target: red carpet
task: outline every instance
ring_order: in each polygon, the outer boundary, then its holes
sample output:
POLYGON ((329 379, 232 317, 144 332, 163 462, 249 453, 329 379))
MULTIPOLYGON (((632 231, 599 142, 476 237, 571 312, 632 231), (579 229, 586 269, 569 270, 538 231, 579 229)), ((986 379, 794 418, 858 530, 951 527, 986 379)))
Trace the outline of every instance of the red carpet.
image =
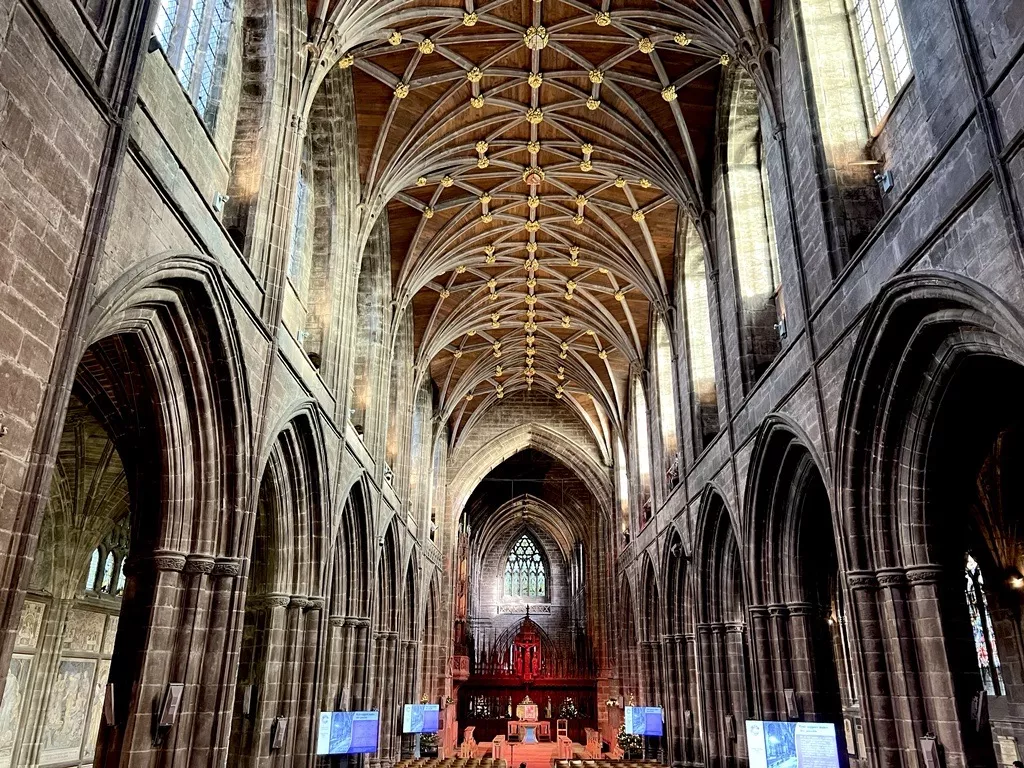
MULTIPOLYGON (((518 743, 514 745, 513 756, 508 762, 508 768, 518 768, 521 762, 526 762, 528 768, 551 768, 551 760, 557 756, 557 743, 552 741, 533 744, 518 743)), ((491 751, 491 744, 487 743, 478 746, 477 751, 480 756, 489 755, 491 751)))
POLYGON ((551 760, 557 756, 557 746, 555 742, 542 742, 535 744, 529 744, 521 743, 515 744, 509 764, 509 768, 516 768, 525 761, 527 768, 551 768, 551 760))

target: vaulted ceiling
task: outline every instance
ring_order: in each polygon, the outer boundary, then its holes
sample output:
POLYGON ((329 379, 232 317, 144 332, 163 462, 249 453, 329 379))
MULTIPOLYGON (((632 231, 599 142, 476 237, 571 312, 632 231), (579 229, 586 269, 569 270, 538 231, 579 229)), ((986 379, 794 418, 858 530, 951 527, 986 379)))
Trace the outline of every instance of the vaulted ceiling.
POLYGON ((458 433, 490 406, 516 390, 545 389, 576 411, 604 438, 626 411, 630 367, 644 358, 652 316, 666 313, 671 303, 674 253, 680 212, 697 217, 707 206, 717 90, 723 69, 764 41, 764 7, 756 0, 631 0, 597 5, 576 0, 530 0, 383 2, 349 0, 331 10, 333 49, 343 67, 354 68, 363 199, 387 212, 397 310, 413 306, 416 365, 439 387, 441 414, 458 433))

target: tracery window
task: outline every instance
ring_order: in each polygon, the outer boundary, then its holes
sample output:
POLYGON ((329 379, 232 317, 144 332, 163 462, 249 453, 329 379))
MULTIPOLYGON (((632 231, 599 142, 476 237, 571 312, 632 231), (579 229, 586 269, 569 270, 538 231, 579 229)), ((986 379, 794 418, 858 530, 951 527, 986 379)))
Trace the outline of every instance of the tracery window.
POLYGON ((669 490, 675 487, 679 479, 679 471, 678 440, 676 426, 676 406, 675 385, 671 344, 665 322, 659 318, 656 327, 656 337, 655 358, 657 378, 659 413, 661 429, 662 448, 667 485, 669 490))
POLYGON ((629 487, 627 469, 627 461, 621 437, 616 437, 616 455, 617 479, 622 535, 627 542, 631 534, 629 502, 629 487))
POLYGON ((211 128, 215 123, 220 100, 219 93, 225 67, 226 53, 234 0, 161 0, 157 15, 154 35, 176 73, 180 83, 206 125, 211 128))
POLYGON ((637 465, 639 473, 640 514, 640 525, 643 526, 653 515, 653 506, 651 476, 651 446, 649 428, 647 402, 641 381, 637 380, 634 386, 634 411, 633 415, 636 434, 637 465))
POLYGON ((854 0, 854 17, 862 48, 861 53, 867 89, 870 93, 876 125, 885 116, 896 96, 909 79, 912 72, 910 57, 897 0, 854 0))
POLYGON ((525 532, 517 540, 507 557, 504 578, 505 595, 511 597, 542 598, 547 596, 547 575, 543 557, 535 540, 525 532))
POLYGON ((102 578, 99 590, 106 593, 111 593, 113 583, 115 566, 115 556, 112 551, 107 554, 104 564, 102 578))
POLYGON ((122 557, 119 563, 115 592, 119 596, 123 595, 124 589, 126 584, 125 563, 126 557, 122 557))
POLYGON ((308 292, 310 273, 310 252, 312 243, 313 207, 312 166, 310 144, 308 140, 304 144, 297 181, 291 245, 287 275, 298 294, 305 302, 308 292))
POLYGON ((89 567, 86 580, 85 589, 91 592, 96 591, 100 578, 100 565, 102 557, 99 546, 91 554, 89 567))
POLYGON ((1002 695, 1004 691, 1000 662, 988 604, 984 589, 984 580, 980 566, 972 556, 968 553, 965 564, 965 596, 971 625, 978 665, 985 689, 989 695, 996 696, 1002 695))

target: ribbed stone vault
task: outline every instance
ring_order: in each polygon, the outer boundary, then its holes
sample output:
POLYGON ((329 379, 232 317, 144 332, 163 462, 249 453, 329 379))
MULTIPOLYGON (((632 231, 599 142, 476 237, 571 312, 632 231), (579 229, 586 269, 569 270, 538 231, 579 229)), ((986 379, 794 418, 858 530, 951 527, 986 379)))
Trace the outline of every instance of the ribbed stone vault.
POLYGON ((682 215, 693 220, 708 243, 707 199, 717 90, 723 68, 739 64, 758 74, 766 42, 764 7, 756 2, 605 2, 599 5, 569 0, 497 0, 480 4, 352 1, 334 5, 320 29, 319 67, 353 67, 358 106, 362 198, 360 232, 365 239, 378 217, 388 216, 396 312, 414 308, 417 372, 432 376, 440 391, 440 412, 456 432, 471 425, 487 407, 512 392, 536 387, 550 392, 580 414, 603 443, 626 411, 629 374, 643 358, 652 314, 669 312, 676 241, 682 215))

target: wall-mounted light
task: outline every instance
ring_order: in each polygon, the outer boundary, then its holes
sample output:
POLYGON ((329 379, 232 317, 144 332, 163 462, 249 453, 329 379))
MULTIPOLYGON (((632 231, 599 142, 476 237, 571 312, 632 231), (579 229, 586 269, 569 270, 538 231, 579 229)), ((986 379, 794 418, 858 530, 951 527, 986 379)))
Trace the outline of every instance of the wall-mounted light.
POLYGON ((871 169, 872 177, 880 188, 883 194, 888 194, 894 187, 894 178, 891 170, 881 170, 882 162, 877 160, 866 160, 852 163, 849 165, 857 167, 867 167, 871 169))
POLYGON ((1018 590, 1024 589, 1024 575, 1016 568, 1011 568, 1008 573, 1008 582, 1011 588, 1018 590))

